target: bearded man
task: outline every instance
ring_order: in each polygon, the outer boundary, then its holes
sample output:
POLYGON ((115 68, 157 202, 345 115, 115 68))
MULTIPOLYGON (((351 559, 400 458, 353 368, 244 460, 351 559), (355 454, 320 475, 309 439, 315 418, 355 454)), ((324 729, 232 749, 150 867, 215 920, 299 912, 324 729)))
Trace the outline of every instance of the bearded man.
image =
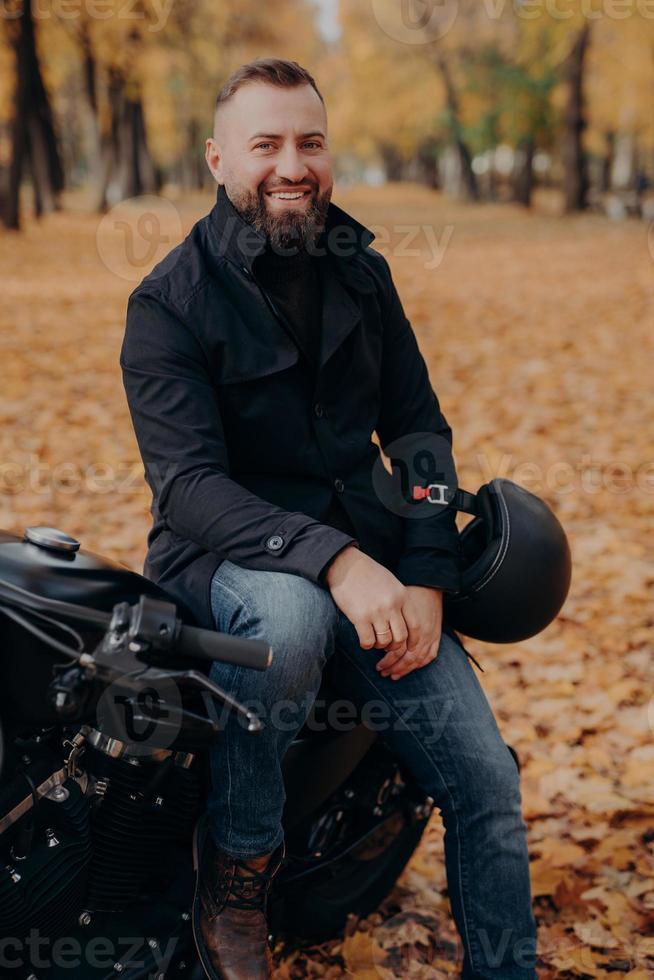
POLYGON ((121 362, 129 406, 153 501, 145 574, 164 587, 205 628, 268 641, 276 654, 265 673, 214 662, 209 677, 240 701, 254 701, 264 709, 264 732, 253 738, 233 716, 211 750, 212 790, 195 838, 198 867, 193 919, 195 940, 205 972, 213 980, 253 980, 271 976, 265 899, 284 855, 282 758, 306 718, 328 660, 342 689, 358 706, 381 697, 397 720, 399 703, 412 703, 412 725, 392 724, 380 735, 442 812, 449 899, 464 948, 463 978, 534 980, 535 924, 531 904, 528 854, 517 767, 459 639, 443 620, 443 593, 459 586, 458 536, 452 509, 423 500, 409 516, 374 489, 373 471, 383 449, 436 440, 440 470, 453 474, 452 438, 384 256, 371 247, 372 232, 332 202, 333 174, 324 101, 310 73, 295 62, 263 58, 239 68, 218 94, 212 137, 206 143, 206 162, 218 185, 216 205, 130 296, 121 362), (270 712, 281 702, 298 708, 283 727, 270 722, 270 712))

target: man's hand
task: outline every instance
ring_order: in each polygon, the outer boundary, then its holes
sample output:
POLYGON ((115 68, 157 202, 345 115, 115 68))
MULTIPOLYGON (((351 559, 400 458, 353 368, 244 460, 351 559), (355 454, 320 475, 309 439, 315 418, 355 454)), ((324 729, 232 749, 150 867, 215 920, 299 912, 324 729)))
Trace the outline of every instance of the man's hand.
POLYGON ((365 649, 394 647, 405 651, 408 629, 402 610, 406 597, 406 589, 390 571, 351 544, 337 554, 328 567, 325 580, 335 603, 355 627, 361 648, 365 649))
POLYGON ((441 638, 443 605, 443 594, 441 590, 430 587, 416 586, 405 586, 407 597, 402 609, 403 615, 408 628, 408 637, 404 650, 387 648, 387 654, 377 663, 377 668, 382 676, 390 676, 394 680, 434 660, 437 656, 441 638))
POLYGON ((364 649, 384 649, 387 653, 376 666, 382 674, 396 679, 436 658, 440 642, 442 618, 442 590, 418 586, 405 586, 387 569, 353 546, 349 546, 337 555, 328 567, 325 579, 335 603, 353 624, 357 632, 360 646, 364 649))

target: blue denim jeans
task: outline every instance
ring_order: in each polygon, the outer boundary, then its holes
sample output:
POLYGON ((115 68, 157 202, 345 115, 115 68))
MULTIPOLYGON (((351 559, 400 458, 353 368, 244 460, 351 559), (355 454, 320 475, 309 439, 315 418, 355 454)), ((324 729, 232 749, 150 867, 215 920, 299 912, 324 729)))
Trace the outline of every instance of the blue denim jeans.
POLYGON ((532 909, 525 821, 522 817, 519 773, 466 653, 457 639, 443 632, 437 659, 395 681, 380 676, 374 667, 384 651, 361 649, 354 627, 336 605, 328 591, 297 575, 247 569, 224 560, 211 582, 212 608, 217 631, 268 640, 274 650, 273 665, 265 672, 214 662, 209 676, 237 699, 256 709, 266 726, 261 734, 251 735, 237 717, 228 715, 210 754, 212 786, 207 805, 211 830, 217 846, 237 857, 251 857, 272 851, 284 839, 281 820, 285 798, 281 763, 287 748, 305 721, 319 689, 323 669, 330 657, 339 688, 365 716, 379 729, 380 735, 439 808, 445 829, 444 845, 448 890, 453 915, 464 948, 463 979, 535 980, 536 924, 532 909))

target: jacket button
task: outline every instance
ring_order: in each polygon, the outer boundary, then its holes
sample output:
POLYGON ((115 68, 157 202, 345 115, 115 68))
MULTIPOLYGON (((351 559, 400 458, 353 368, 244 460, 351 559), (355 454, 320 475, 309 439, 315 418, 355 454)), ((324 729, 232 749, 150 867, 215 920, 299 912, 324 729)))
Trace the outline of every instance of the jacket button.
POLYGON ((319 418, 323 417, 324 411, 323 407, 321 403, 318 402, 314 404, 314 412, 315 416, 319 418))
POLYGON ((334 480, 334 486, 335 490, 339 493, 342 493, 344 490, 344 483, 342 479, 338 478, 334 480))
POLYGON ((284 541, 283 537, 279 535, 273 535, 268 539, 267 544, 267 548, 272 551, 277 551, 283 547, 284 541))

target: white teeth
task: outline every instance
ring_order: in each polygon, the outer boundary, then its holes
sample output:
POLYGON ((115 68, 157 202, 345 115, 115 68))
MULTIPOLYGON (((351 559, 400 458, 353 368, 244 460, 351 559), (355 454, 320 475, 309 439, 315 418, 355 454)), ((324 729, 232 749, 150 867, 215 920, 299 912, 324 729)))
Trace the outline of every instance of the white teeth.
POLYGON ((270 196, 285 200, 295 200, 299 199, 304 196, 304 192, 297 193, 271 192, 270 196))

